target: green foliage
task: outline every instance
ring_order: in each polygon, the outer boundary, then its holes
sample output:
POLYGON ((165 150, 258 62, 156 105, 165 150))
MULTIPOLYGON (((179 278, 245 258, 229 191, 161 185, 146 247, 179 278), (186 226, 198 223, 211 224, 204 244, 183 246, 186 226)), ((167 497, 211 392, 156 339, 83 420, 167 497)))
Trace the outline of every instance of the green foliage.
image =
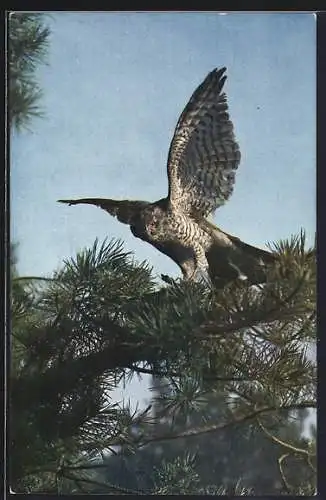
POLYGON ((194 457, 187 455, 183 458, 177 457, 175 460, 168 463, 164 462, 161 468, 156 471, 155 485, 153 493, 161 495, 178 494, 192 494, 198 485, 199 478, 193 467, 194 461, 194 457))
POLYGON ((12 442, 11 480, 14 491, 84 492, 178 494, 225 492, 247 494, 256 481, 256 491, 273 493, 311 491, 315 488, 315 450, 291 423, 292 413, 316 406, 316 366, 307 353, 307 345, 315 341, 316 327, 315 304, 315 249, 304 250, 304 233, 278 245, 278 263, 270 272, 267 283, 260 286, 250 286, 244 282, 232 283, 223 289, 213 290, 200 283, 188 283, 177 280, 163 287, 156 284, 148 264, 135 262, 130 254, 123 251, 121 242, 95 242, 92 248, 83 250, 69 260, 47 280, 21 279, 15 272, 13 259, 12 300, 12 325, 11 436, 12 442), (112 392, 119 383, 127 383, 133 375, 150 374, 162 382, 148 409, 138 410, 112 400, 112 392), (133 469, 123 474, 124 482, 118 481, 107 472, 114 471, 114 463, 134 468, 135 463, 147 472, 142 480, 133 469), (273 482, 257 481, 256 471, 262 470, 263 465, 273 476, 273 482), (298 467, 300 476, 292 472, 298 467))
POLYGON ((42 92, 38 85, 36 77, 38 66, 45 62, 48 49, 50 30, 44 23, 44 14, 30 13, 10 13, 8 24, 8 49, 9 83, 9 123, 19 131, 23 128, 27 128, 32 118, 44 116, 39 106, 40 100, 42 96, 42 92))
MULTIPOLYGON (((116 456, 112 455, 105 459, 106 468, 100 469, 102 481, 114 481, 120 486, 155 493, 157 488, 163 488, 164 481, 157 482, 157 470, 160 478, 167 478, 164 487, 166 492, 182 486, 187 494, 269 495, 285 492, 277 461, 284 453, 285 447, 269 438, 255 421, 242 421, 239 425, 211 430, 211 426, 221 421, 224 413, 227 409, 227 398, 216 390, 216 394, 207 395, 207 405, 198 411, 188 414, 187 428, 205 429, 209 431, 170 440, 153 440, 145 447, 132 454, 122 451, 116 456), (185 462, 188 467, 187 473, 184 472, 185 462), (174 473, 175 480, 168 479, 174 473), (153 468, 156 472, 153 479, 153 468)), ((300 410, 294 422, 289 412, 283 411, 276 420, 275 415, 269 414, 264 417, 264 421, 273 434, 284 441, 307 449, 307 440, 301 436, 301 424, 306 415, 304 410, 300 410)), ((284 465, 284 471, 293 491, 298 491, 301 484, 311 487, 314 483, 314 473, 303 454, 288 458, 284 465)), ((171 425, 172 417, 161 412, 164 399, 156 398, 156 402, 152 411, 156 417, 154 436, 166 435, 171 425)), ((158 379, 153 379, 155 394, 165 394, 167 389, 165 381, 158 379)), ((173 424, 176 434, 180 436, 185 428, 184 418, 174 417, 173 424)), ((148 429, 145 435, 153 431, 148 429)))

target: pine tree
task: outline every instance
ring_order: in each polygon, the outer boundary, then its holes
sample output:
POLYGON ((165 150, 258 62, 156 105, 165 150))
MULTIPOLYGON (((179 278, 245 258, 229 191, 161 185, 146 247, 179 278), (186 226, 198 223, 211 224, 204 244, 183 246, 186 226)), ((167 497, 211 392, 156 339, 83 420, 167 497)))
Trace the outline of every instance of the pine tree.
MULTIPOLYGON (((156 282, 148 263, 136 263, 131 254, 124 252, 121 242, 97 243, 64 262, 48 281, 29 280, 35 284, 31 295, 19 294, 14 285, 20 283, 25 293, 28 281, 16 276, 12 281, 13 317, 13 364, 11 386, 12 443, 11 482, 14 491, 88 492, 97 492, 134 494, 135 490, 97 473, 108 470, 108 454, 122 453, 126 456, 148 449, 151 444, 164 445, 181 442, 190 447, 179 455, 177 446, 159 460, 157 470, 152 460, 151 492, 155 494, 200 492, 207 487, 212 494, 235 486, 236 470, 227 472, 233 481, 209 484, 210 476, 202 471, 212 464, 209 451, 209 441, 228 429, 233 442, 246 438, 249 452, 260 451, 262 435, 277 446, 274 458, 279 476, 278 492, 311 495, 315 490, 315 444, 299 437, 297 432, 284 423, 294 412, 316 407, 316 366, 307 354, 307 344, 315 341, 316 328, 315 267, 315 249, 305 249, 305 235, 301 234, 276 244, 280 262, 270 271, 266 285, 250 286, 243 281, 215 291, 200 283, 188 283, 178 280, 162 286, 156 282), (166 392, 152 408, 135 410, 111 400, 112 389, 135 374, 149 373, 165 382, 166 392), (197 438, 198 447, 194 455, 189 449, 197 438), (212 411, 214 398, 221 401, 216 412, 212 411), (23 300, 25 307, 17 307, 17 300, 23 300), (300 476, 292 473, 299 466, 300 476)), ((260 464, 258 456, 244 460, 239 470, 238 495, 250 492, 255 478, 252 469, 260 464)))
POLYGON ((27 128, 34 117, 40 117, 44 115, 40 107, 40 100, 42 96, 42 92, 37 82, 37 69, 39 65, 45 63, 46 61, 50 32, 49 27, 45 25, 44 18, 44 14, 12 12, 9 17, 8 24, 8 62, 9 76, 8 80, 9 94, 9 125, 19 131, 23 128, 27 128))
MULTIPOLYGON (((149 491, 153 494, 163 490, 166 494, 238 494, 242 491, 257 495, 274 495, 284 490, 277 460, 283 455, 284 447, 267 436, 263 430, 249 421, 236 427, 221 429, 216 432, 155 443, 155 441, 134 453, 122 450, 118 454, 106 457, 107 468, 100 470, 99 476, 102 481, 115 481, 121 486, 134 490, 149 491), (176 475, 176 482, 171 480, 172 473, 176 475)), ((268 419, 269 426, 273 425, 273 433, 287 442, 296 442, 302 449, 308 445, 307 440, 302 437, 303 423, 307 410, 301 410, 294 420, 288 411, 276 423, 272 417, 268 419)), ((206 395, 207 404, 201 409, 186 415, 189 426, 196 427, 207 421, 217 421, 226 409, 227 395, 216 389, 215 394, 206 395)), ((164 379, 154 377, 152 387, 155 395, 152 410, 156 417, 155 434, 160 435, 164 434, 171 424, 171 417, 161 417, 163 408, 162 403, 170 392, 164 379)), ((286 474, 292 485, 308 475, 307 481, 312 481, 312 475, 307 466, 301 459, 286 463, 286 474)), ((184 430, 184 418, 174 418, 174 427, 180 431, 184 430)))

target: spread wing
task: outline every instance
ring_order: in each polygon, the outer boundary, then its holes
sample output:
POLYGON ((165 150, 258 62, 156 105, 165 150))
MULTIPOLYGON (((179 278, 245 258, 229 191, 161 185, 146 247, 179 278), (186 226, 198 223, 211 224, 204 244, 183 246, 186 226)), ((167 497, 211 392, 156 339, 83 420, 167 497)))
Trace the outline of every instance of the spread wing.
POLYGON ((171 144, 168 157, 169 201, 172 207, 180 208, 185 212, 206 216, 224 203, 232 195, 235 178, 235 173, 240 161, 240 151, 234 136, 232 123, 229 118, 226 95, 221 93, 226 77, 224 73, 227 68, 222 68, 211 71, 201 85, 196 89, 179 118, 171 144))
POLYGON ((111 215, 116 217, 121 222, 129 225, 133 223, 135 218, 137 218, 140 212, 149 206, 151 204, 149 202, 133 200, 118 200, 98 198, 82 198, 84 199, 68 200, 58 200, 58 202, 65 203, 70 205, 83 204, 90 204, 101 208, 108 212, 111 215))

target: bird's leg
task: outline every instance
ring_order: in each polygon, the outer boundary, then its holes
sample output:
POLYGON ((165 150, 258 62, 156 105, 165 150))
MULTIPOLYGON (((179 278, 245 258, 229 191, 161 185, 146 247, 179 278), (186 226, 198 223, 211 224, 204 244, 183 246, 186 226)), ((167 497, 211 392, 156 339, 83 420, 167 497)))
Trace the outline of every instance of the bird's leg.
POLYGON ((210 283, 209 272, 209 266, 204 249, 200 244, 195 244, 193 247, 196 262, 196 266, 191 276, 190 275, 190 280, 193 280, 199 277, 199 281, 202 281, 206 283, 210 283))
POLYGON ((209 275, 207 271, 206 271, 201 268, 197 268, 195 273, 194 280, 210 288, 212 287, 212 282, 209 275))
POLYGON ((203 270, 204 271, 208 272, 209 266, 204 249, 203 248, 200 244, 195 244, 193 248, 194 249, 196 264, 196 268, 198 269, 199 268, 203 270))
POLYGON ((185 280, 191 280, 192 276, 195 274, 196 268, 195 261, 193 257, 192 258, 186 259, 180 262, 179 263, 181 269, 185 280))

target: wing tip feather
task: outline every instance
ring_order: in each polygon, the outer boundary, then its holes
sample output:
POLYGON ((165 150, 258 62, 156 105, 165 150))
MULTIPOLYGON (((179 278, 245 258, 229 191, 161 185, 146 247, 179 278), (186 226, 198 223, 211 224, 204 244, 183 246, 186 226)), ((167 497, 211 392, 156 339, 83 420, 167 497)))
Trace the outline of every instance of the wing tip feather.
POLYGON ((228 67, 224 66, 222 67, 218 67, 214 68, 211 72, 210 71, 202 84, 203 88, 204 87, 208 84, 213 82, 214 88, 217 83, 218 87, 219 94, 222 90, 225 82, 227 78, 227 76, 225 73, 228 67))
POLYGON ((63 203, 66 204, 70 206, 78 204, 79 200, 63 200, 61 199, 56 201, 59 203, 63 203))

